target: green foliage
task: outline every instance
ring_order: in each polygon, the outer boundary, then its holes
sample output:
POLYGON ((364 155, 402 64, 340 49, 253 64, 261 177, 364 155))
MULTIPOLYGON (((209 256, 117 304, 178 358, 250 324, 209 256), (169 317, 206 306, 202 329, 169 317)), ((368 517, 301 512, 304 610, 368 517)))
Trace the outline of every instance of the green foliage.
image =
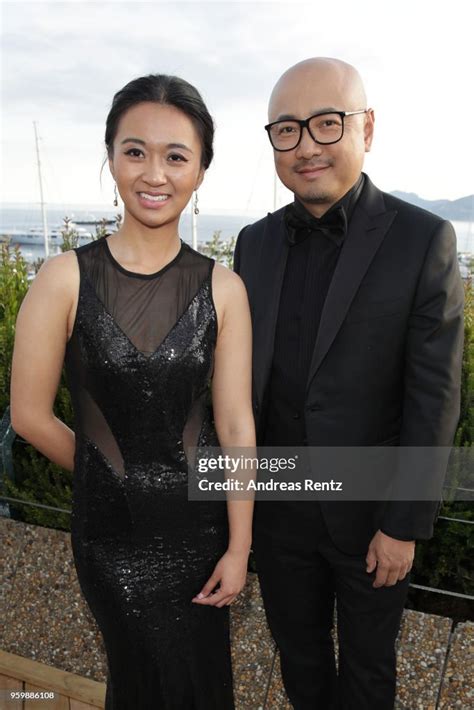
MULTIPOLYGON (((107 220, 106 218, 102 218, 96 226, 95 234, 94 238, 97 239, 107 236, 111 230, 108 229, 107 220)), ((122 221, 122 216, 119 212, 118 214, 116 214, 114 219, 117 230, 120 228, 122 221)))
MULTIPOLYGON (((21 500, 47 505, 65 510, 71 510, 72 482, 72 474, 53 463, 40 454, 33 446, 17 439, 14 444, 13 451, 15 479, 14 484, 7 477, 4 482, 4 494, 21 500)), ((70 515, 33 506, 10 503, 11 515, 17 519, 33 524, 70 531, 70 515)))
POLYGON ((0 244, 0 374, 0 418, 9 403, 10 393, 11 362, 14 342, 16 318, 22 301, 28 289, 28 281, 27 277, 28 267, 22 256, 18 245, 11 246, 9 240, 0 244))
POLYGON ((223 241, 221 238, 221 231, 219 230, 214 232, 212 239, 205 245, 201 247, 200 251, 204 254, 212 258, 230 268, 232 268, 233 258, 233 254, 235 246, 236 238, 232 237, 229 241, 223 241))
POLYGON ((472 365, 474 353, 473 329, 474 325, 474 294, 471 282, 466 282, 465 287, 465 307, 464 314, 465 318, 464 333, 463 366, 462 370, 461 391, 461 412, 455 439, 454 445, 460 447, 467 446, 471 446, 474 440, 474 417, 473 413, 474 407, 474 373, 472 365))
POLYGON ((98 240, 97 239, 105 237, 108 233, 107 226, 107 222, 106 218, 104 218, 100 220, 99 224, 96 225, 95 231, 95 235, 93 235, 94 239, 98 240))
POLYGON ((62 241, 60 248, 62 252, 68 251, 75 248, 79 245, 79 235, 76 229, 72 226, 72 220, 66 216, 62 219, 64 223, 61 229, 62 241))
MULTIPOLYGON (((474 582, 471 559, 474 546, 474 525, 439 520, 435 526, 433 539, 425 541, 419 541, 416 546, 416 552, 413 570, 413 581, 419 584, 474 595, 474 582)), ((461 412, 454 443, 455 447, 472 447, 474 440, 474 374, 472 365, 474 345, 472 334, 474 323, 474 294, 471 282, 465 282, 465 316, 463 362, 461 392, 461 412)), ((474 507, 471 502, 449 500, 441 505, 440 516, 474 521, 474 507)), ((450 480, 450 484, 460 485, 466 482, 453 476, 450 480)), ((452 498, 452 492, 446 492, 445 499, 452 498)))
MULTIPOLYGON (((426 541, 419 541, 416 546, 415 562, 412 581, 418 584, 473 595, 474 591, 474 580, 472 570, 472 551, 474 547, 474 525, 448 521, 440 519, 436 524, 433 539, 426 541)), ((474 508, 471 502, 457 502, 443 505, 441 512, 442 516, 467 520, 474 520, 474 508)))

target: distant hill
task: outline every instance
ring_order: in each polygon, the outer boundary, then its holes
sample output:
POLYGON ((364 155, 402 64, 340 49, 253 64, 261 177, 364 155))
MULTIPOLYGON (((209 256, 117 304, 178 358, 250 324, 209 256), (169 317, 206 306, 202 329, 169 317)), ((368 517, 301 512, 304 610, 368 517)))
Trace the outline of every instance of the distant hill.
POLYGON ((420 197, 416 194, 399 191, 393 191, 391 194, 410 203, 430 211, 445 219, 456 221, 470 221, 474 220, 474 195, 465 196, 456 200, 427 200, 420 197))

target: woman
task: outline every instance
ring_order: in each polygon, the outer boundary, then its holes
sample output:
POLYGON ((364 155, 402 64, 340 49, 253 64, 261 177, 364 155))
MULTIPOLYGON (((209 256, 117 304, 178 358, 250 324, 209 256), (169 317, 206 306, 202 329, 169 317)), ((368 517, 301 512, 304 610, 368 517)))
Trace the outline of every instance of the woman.
POLYGON ((197 90, 179 77, 150 75, 133 80, 115 95, 107 120, 105 138, 109 166, 124 204, 124 221, 118 232, 45 261, 31 286, 18 315, 12 374, 11 407, 13 428, 57 464, 74 471, 71 540, 80 586, 102 632, 108 659, 107 710, 226 710, 233 707, 229 641, 229 605, 244 586, 251 536, 251 501, 188 501, 186 449, 192 445, 253 446, 255 442, 251 402, 251 326, 245 288, 237 275, 182 242, 178 233, 179 217, 200 185, 213 156, 213 122, 197 90), (74 408, 75 433, 53 415, 53 405, 64 360, 74 408), (215 428, 206 398, 211 379, 215 428))

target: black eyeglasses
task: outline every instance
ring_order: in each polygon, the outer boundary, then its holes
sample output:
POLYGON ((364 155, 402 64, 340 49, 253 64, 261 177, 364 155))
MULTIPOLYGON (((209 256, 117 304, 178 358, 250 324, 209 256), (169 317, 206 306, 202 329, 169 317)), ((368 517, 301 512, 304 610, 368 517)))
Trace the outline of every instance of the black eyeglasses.
POLYGON ((311 137, 316 143, 325 145, 336 143, 344 136, 344 117, 368 112, 367 108, 355 111, 337 111, 317 113, 304 120, 294 119, 279 120, 268 124, 264 127, 268 134, 271 143, 274 149, 281 152, 289 151, 295 149, 301 141, 303 128, 306 127, 311 137))

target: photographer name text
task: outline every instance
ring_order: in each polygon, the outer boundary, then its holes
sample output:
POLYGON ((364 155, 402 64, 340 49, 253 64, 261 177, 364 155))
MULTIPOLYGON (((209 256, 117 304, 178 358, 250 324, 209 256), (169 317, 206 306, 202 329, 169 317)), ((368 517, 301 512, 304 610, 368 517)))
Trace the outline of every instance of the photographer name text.
POLYGON ((303 481, 280 481, 273 479, 266 481, 262 481, 250 480, 246 482, 236 479, 228 479, 225 481, 210 481, 207 479, 201 479, 198 483, 199 489, 204 492, 215 491, 233 491, 237 492, 252 491, 335 491, 342 491, 342 482, 333 480, 325 481, 315 481, 311 479, 306 479, 303 481))

